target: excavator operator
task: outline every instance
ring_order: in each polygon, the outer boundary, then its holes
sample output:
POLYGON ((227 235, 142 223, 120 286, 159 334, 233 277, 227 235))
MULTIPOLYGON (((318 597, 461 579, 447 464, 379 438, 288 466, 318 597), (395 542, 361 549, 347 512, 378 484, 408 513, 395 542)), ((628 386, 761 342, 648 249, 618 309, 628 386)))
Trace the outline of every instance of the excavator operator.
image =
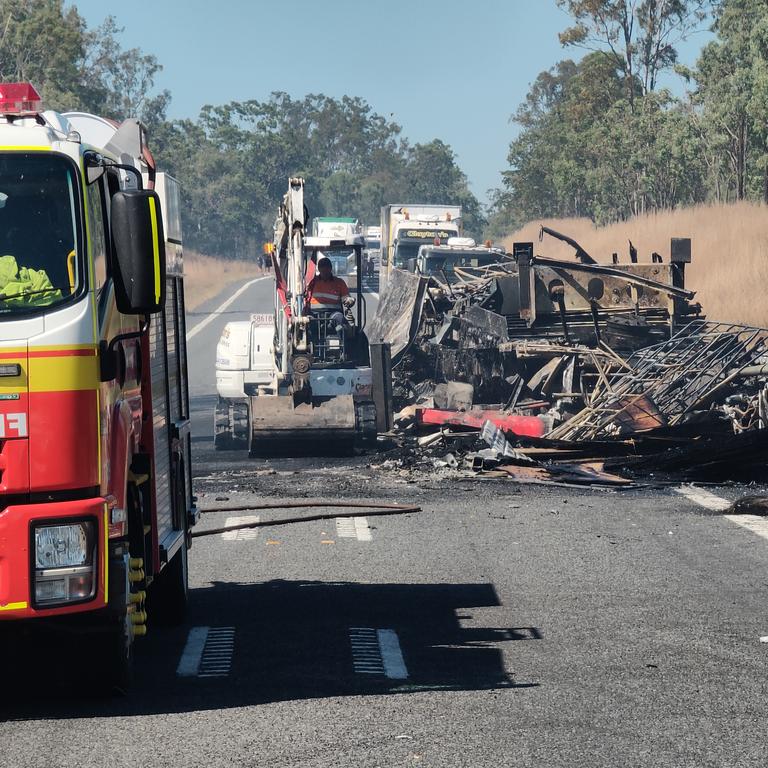
POLYGON ((349 295, 349 289, 345 281, 333 274, 332 263, 328 257, 323 256, 318 259, 317 266, 318 272, 307 288, 307 299, 311 314, 322 314, 327 316, 335 326, 337 332, 343 328, 345 323, 344 314, 344 309, 351 307, 354 303, 354 298, 349 295))

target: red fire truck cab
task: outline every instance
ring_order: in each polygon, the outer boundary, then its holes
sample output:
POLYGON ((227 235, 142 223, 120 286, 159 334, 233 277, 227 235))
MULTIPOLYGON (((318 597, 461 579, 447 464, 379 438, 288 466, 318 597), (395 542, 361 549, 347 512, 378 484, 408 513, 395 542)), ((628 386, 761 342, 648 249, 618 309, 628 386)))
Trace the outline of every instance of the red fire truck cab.
POLYGON ((16 625, 75 624, 104 654, 110 679, 120 684, 128 674, 133 638, 145 633, 147 620, 177 621, 183 618, 187 596, 187 551, 197 514, 192 495, 181 231, 178 187, 174 179, 156 171, 143 126, 134 119, 119 124, 90 114, 43 112, 38 94, 28 83, 0 84, 0 633, 16 625))

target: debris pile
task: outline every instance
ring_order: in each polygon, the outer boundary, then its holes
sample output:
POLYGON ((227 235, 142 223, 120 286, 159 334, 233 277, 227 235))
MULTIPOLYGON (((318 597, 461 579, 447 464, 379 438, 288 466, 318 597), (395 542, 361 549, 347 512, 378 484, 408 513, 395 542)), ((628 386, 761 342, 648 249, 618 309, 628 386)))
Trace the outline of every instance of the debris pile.
POLYGON ((628 487, 639 476, 727 479, 765 466, 768 461, 768 329, 713 322, 702 317, 693 293, 684 289, 684 267, 690 260, 690 240, 672 240, 672 256, 666 265, 656 253, 650 263, 638 264, 635 250, 628 264, 598 265, 576 242, 578 263, 534 257, 532 244, 516 244, 512 258, 472 273, 457 271, 452 283, 395 270, 384 292, 371 337, 390 341, 394 365, 393 391, 399 412, 393 436, 399 444, 398 468, 452 470, 511 477, 521 482, 548 482, 628 487))

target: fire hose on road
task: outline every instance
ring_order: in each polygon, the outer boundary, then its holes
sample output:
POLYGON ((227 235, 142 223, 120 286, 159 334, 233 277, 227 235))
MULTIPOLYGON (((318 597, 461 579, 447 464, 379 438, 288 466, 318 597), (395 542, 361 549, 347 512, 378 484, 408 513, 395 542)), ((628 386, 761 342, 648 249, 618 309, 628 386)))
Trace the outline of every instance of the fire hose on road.
POLYGON ((302 509, 325 508, 331 507, 345 509, 359 509, 367 511, 355 512, 341 515, 337 513, 317 514, 306 516, 265 521, 253 522, 191 532, 193 538, 220 534, 233 531, 263 527, 268 527, 334 519, 341 516, 350 518, 361 517, 377 517, 417 513, 421 511, 421 507, 395 504, 371 504, 355 502, 294 502, 269 504, 241 505, 226 507, 209 508, 201 510, 201 514, 248 511, 260 511, 272 509, 302 509))

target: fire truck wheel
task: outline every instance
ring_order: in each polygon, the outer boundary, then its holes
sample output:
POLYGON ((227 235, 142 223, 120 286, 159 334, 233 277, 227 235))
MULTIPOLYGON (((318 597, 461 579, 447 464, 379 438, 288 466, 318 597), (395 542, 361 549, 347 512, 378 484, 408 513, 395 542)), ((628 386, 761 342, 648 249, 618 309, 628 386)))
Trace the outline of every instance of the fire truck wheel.
POLYGON ((93 687, 96 693, 106 695, 125 695, 131 687, 133 676, 133 642, 128 615, 126 614, 121 618, 112 617, 102 631, 94 633, 94 658, 96 662, 92 670, 93 687))
POLYGON ((184 623, 186 618, 188 599, 188 550, 185 542, 152 584, 149 590, 147 602, 147 612, 150 623, 165 626, 174 626, 184 623))

